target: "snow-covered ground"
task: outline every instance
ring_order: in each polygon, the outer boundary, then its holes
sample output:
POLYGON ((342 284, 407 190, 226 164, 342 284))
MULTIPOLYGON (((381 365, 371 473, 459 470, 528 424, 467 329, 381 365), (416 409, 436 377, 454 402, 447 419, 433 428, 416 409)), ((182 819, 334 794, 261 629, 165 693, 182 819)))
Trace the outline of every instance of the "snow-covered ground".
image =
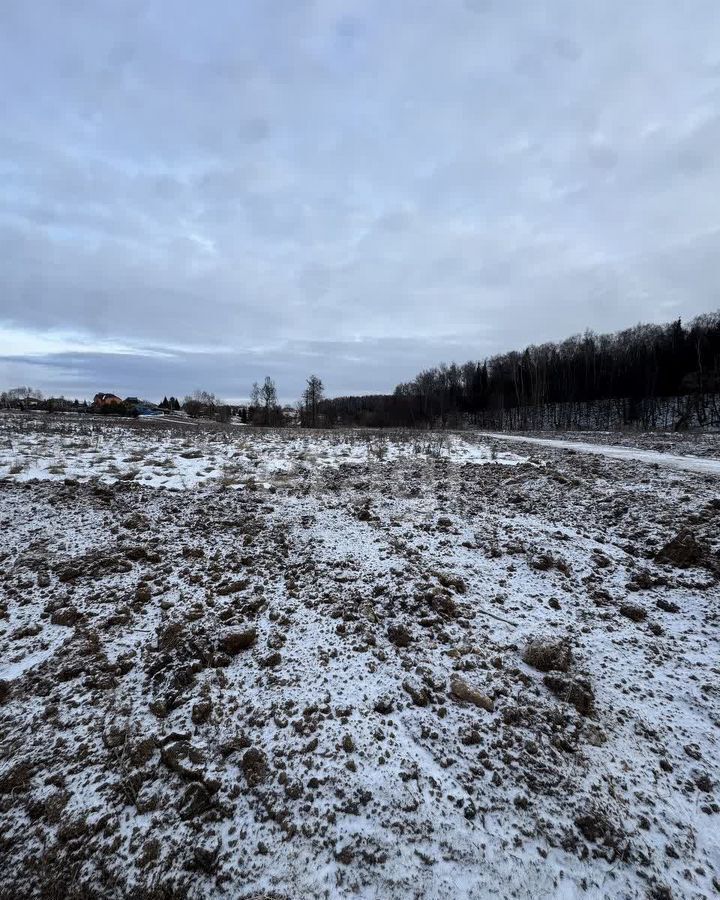
POLYGON ((260 430, 231 428, 206 431, 201 420, 150 419, 131 422, 124 428, 114 420, 70 418, 58 421, 43 417, 0 416, 0 476, 19 481, 74 478, 84 482, 91 479, 107 484, 121 481, 174 489, 185 489, 220 480, 229 487, 241 487, 248 481, 272 484, 323 467, 395 462, 402 459, 451 459, 456 463, 515 465, 526 458, 508 450, 498 452, 472 434, 400 434, 388 436, 378 432, 335 431, 312 433, 298 430, 260 430))
POLYGON ((709 898, 720 886, 719 728, 720 480, 714 475, 532 444, 520 446, 501 437, 283 431, 15 418, 0 419, 0 603, 0 896, 370 898, 709 898))

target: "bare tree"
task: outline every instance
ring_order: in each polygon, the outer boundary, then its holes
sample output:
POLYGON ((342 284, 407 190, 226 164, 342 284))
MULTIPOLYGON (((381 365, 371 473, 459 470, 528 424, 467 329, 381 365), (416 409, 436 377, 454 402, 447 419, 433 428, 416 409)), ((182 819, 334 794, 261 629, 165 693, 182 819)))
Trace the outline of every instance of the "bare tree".
POLYGON ((215 408, 223 404, 218 397, 213 393, 198 389, 195 389, 191 395, 186 396, 183 404, 183 408, 192 418, 201 415, 210 415, 214 414, 215 408))
POLYGON ((262 385, 254 382, 251 389, 250 400, 249 417, 253 424, 266 426, 277 423, 281 416, 278 404, 276 384, 270 376, 266 376, 262 385))
POLYGON ((323 398, 324 388, 321 379, 315 375, 311 375, 307 380, 305 389, 303 393, 304 423, 310 427, 317 427, 318 421, 318 411, 319 405, 323 398))
POLYGON ((27 386, 20 386, 4 392, 0 396, 3 403, 19 402, 31 400, 43 400, 43 394, 40 390, 27 386))
POLYGON ((212 406, 219 405, 221 402, 217 396, 213 393, 198 389, 195 389, 191 395, 186 396, 185 402, 194 401, 207 406, 212 406))
POLYGON ((270 425, 278 404, 276 387, 274 381, 267 375, 259 392, 260 399, 264 408, 265 425, 270 425))

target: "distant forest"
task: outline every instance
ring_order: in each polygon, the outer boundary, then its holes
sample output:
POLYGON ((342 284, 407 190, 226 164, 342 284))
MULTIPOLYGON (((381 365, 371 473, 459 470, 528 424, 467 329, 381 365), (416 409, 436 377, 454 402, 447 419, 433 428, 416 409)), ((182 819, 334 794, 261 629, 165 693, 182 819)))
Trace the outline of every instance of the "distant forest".
POLYGON ((252 386, 250 404, 227 404, 212 393, 198 389, 181 402, 173 396, 157 404, 135 397, 121 398, 113 394, 97 393, 92 403, 45 397, 31 387, 20 387, 0 393, 0 408, 36 409, 51 412, 71 411, 121 416, 176 414, 261 426, 341 427, 478 428, 489 430, 525 430, 720 429, 720 310, 683 324, 679 319, 665 325, 642 325, 612 334, 597 335, 589 331, 557 343, 546 343, 476 361, 445 364, 421 372, 410 382, 398 385, 392 394, 327 398, 322 380, 316 375, 309 376, 301 397, 295 406, 280 406, 275 383, 270 376, 252 386))
POLYGON ((472 424, 482 427, 548 427, 548 421, 558 427, 616 427, 637 422, 647 427, 706 425, 705 398, 720 393, 720 311, 698 317, 685 326, 679 319, 666 325, 641 325, 613 334, 597 335, 589 331, 557 343, 547 343, 459 365, 453 362, 420 372, 411 382, 398 385, 392 395, 351 396, 324 400, 319 411, 324 425, 457 427, 472 424), (667 398, 687 398, 683 404, 668 405, 667 398))

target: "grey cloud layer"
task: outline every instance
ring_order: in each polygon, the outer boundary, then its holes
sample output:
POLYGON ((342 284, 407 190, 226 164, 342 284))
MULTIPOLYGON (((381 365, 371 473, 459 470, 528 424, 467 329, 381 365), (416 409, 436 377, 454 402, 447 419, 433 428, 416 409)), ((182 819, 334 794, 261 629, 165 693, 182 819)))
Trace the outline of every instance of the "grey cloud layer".
MULTIPOLYGON (((0 88, 5 126, 0 137, 3 202, 0 208, 0 324, 47 332, 62 330, 135 343, 147 393, 161 388, 168 373, 141 350, 146 344, 223 349, 197 371, 211 388, 239 397, 248 386, 223 387, 230 372, 244 372, 245 363, 287 371, 286 393, 296 392, 308 362, 302 346, 322 347, 315 361, 333 392, 380 390, 409 375, 400 359, 376 357, 376 348, 411 343, 418 366, 439 362, 438 350, 476 356, 586 328, 608 329, 716 308, 714 280, 720 237, 716 198, 720 187, 720 15, 714 0, 587 3, 483 0, 433 3, 267 0, 261 3, 81 0, 8 0, 0 6, 0 88), (364 346, 348 360, 341 348, 364 346)), ((0 376, 41 374, 47 384, 81 390, 123 376, 110 353, 0 362, 0 376)), ((195 366, 203 355, 190 352, 173 358, 195 366)))

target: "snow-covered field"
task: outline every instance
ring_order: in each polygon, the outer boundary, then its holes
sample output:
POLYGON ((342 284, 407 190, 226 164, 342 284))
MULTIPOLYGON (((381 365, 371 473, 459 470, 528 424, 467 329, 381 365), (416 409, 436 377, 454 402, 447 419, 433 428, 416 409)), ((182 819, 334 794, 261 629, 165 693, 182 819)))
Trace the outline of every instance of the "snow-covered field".
POLYGON ((719 481, 718 476, 483 436, 279 431, 40 417, 0 416, 0 857, 0 897, 467 898, 701 898, 720 891, 719 481))
POLYGON ((321 435, 299 430, 259 430, 244 428, 214 428, 204 431, 202 423, 190 420, 167 423, 164 419, 110 420, 94 417, 42 418, 0 414, 0 476, 17 481, 72 478, 81 481, 95 480, 107 484, 123 481, 171 489, 185 489, 220 480, 225 486, 239 488, 249 482, 261 482, 267 487, 321 468, 415 459, 451 459, 456 463, 481 464, 491 462, 513 465, 527 458, 507 450, 493 452, 490 446, 469 434, 390 433, 331 431, 321 435))

